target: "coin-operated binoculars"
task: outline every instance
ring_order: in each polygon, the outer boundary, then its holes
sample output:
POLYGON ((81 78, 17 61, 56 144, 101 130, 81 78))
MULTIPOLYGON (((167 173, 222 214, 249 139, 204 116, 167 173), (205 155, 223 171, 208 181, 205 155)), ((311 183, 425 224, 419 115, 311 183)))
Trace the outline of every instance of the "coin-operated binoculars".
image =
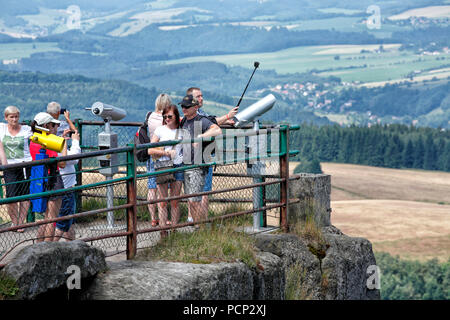
MULTIPOLYGON (((118 121, 122 119, 126 116, 126 111, 122 109, 100 102, 95 102, 91 107, 85 109, 90 111, 95 115, 103 118, 105 125, 104 130, 98 134, 98 146, 100 150, 105 150, 118 147, 118 138, 117 133, 112 132, 111 129, 110 121, 118 121)), ((111 180, 114 174, 118 172, 118 167, 119 163, 118 156, 115 152, 114 154, 106 154, 98 157, 100 168, 100 173, 104 175, 106 180, 111 180)), ((124 227, 114 225, 114 215, 112 211, 108 211, 107 218, 108 223, 106 227, 101 227, 108 229, 123 229, 124 227)), ((113 207, 114 190, 112 185, 108 184, 107 187, 107 208, 113 207)))
MULTIPOLYGON (((270 110, 276 102, 276 99, 271 93, 262 99, 251 105, 242 111, 236 114, 233 120, 235 122, 234 126, 238 128, 253 123, 253 129, 256 133, 256 135, 249 136, 246 142, 246 157, 250 158, 247 162, 247 174, 253 177, 253 183, 261 183, 266 170, 265 171, 266 166, 264 162, 258 159, 261 155, 265 155, 267 150, 267 136, 259 137, 259 117, 270 110)), ((263 190, 262 186, 257 188, 253 188, 253 209, 262 208, 263 190)), ((253 214, 253 231, 260 231, 262 228, 262 212, 260 211, 253 214)))

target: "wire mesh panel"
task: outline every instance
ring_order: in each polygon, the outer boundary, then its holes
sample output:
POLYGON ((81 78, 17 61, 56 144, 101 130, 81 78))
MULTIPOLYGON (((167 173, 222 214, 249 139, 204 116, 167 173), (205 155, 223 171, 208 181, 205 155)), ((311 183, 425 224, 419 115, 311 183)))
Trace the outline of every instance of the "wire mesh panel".
MULTIPOLYGON (((13 183, 4 175, 11 166, 0 166, 3 173, 0 204, 0 260, 13 251, 40 238, 43 226, 53 226, 58 222, 72 220, 67 233, 60 234, 63 238, 84 240, 101 249, 108 255, 126 251, 129 257, 135 249, 153 246, 172 229, 177 228, 179 232, 194 232, 200 224, 222 219, 245 215, 245 223, 256 232, 261 228, 280 226, 283 206, 287 208, 286 199, 282 199, 282 185, 288 180, 282 174, 281 157, 288 155, 288 149, 283 147, 279 128, 270 128, 258 131, 250 130, 223 130, 223 134, 214 139, 215 148, 211 158, 197 143, 214 140, 194 139, 172 140, 138 146, 131 145, 139 123, 112 126, 113 133, 117 135, 118 144, 130 146, 116 148, 98 147, 99 137, 103 129, 102 122, 93 123, 77 122, 81 131, 83 151, 81 155, 16 165, 15 169, 27 171, 42 165, 45 172, 59 161, 77 159, 77 185, 69 190, 60 189, 41 191, 31 191, 19 196, 12 194, 10 185, 17 185, 30 191, 30 185, 41 181, 33 175, 27 179, 16 179, 19 183, 13 183), (189 146, 203 152, 200 163, 186 162, 160 170, 154 169, 160 158, 142 162, 136 161, 136 148, 149 150, 152 155, 157 148, 177 145, 189 146), (37 209, 38 205, 29 206, 30 200, 52 196, 64 197, 70 194, 74 196, 75 208, 70 216, 49 215, 45 208, 37 209), (15 205, 16 215, 11 214, 15 205), (163 176, 171 178, 164 182, 163 176), (18 221, 11 216, 19 217, 18 221)), ((59 175, 49 171, 50 177, 59 175)))

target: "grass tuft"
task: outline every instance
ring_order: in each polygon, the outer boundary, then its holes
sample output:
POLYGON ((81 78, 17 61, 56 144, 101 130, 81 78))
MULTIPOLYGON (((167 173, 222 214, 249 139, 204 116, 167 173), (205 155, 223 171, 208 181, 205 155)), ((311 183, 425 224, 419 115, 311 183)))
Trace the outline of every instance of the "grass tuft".
POLYGON ((0 300, 4 300, 8 298, 14 297, 17 293, 19 289, 17 286, 16 281, 2 272, 0 272, 0 300))
POLYGON ((245 233, 236 231, 243 223, 244 219, 234 219, 219 223, 215 222, 209 225, 202 226, 196 231, 191 233, 187 232, 181 232, 171 233, 168 237, 164 238, 155 246, 145 250, 137 255, 137 260, 160 260, 189 263, 204 264, 219 262, 232 262, 241 261, 251 268, 256 268, 259 262, 256 256, 255 241, 254 237, 245 233))

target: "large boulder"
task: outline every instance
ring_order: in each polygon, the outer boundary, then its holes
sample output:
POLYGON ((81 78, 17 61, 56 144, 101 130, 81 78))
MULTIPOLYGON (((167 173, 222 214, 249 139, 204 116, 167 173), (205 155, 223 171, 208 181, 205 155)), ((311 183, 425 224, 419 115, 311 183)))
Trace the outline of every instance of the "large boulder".
POLYGON ((281 258, 284 270, 288 273, 290 268, 296 267, 296 272, 301 273, 300 278, 302 295, 302 299, 325 300, 380 300, 380 291, 376 289, 368 289, 367 282, 369 276, 367 272, 369 266, 376 264, 371 244, 367 239, 350 237, 343 234, 333 226, 321 228, 326 243, 314 251, 316 244, 312 246, 311 242, 292 234, 281 234, 277 235, 263 234, 257 236, 256 246, 261 250, 272 253, 281 258))
POLYGON ((95 276, 98 273, 107 269, 104 253, 99 249, 90 246, 84 242, 78 240, 69 242, 43 242, 23 248, 5 267, 3 271, 8 276, 14 279, 19 289, 16 299, 34 299, 40 295, 50 290, 59 288, 66 285, 67 279, 74 272, 67 269, 71 266, 79 266, 81 278, 87 278, 95 276))
POLYGON ((256 298, 263 299, 282 299, 284 295, 284 272, 281 266, 279 258, 269 253, 261 253, 259 268, 250 268, 242 262, 228 263, 199 264, 156 261, 134 261, 108 262, 109 270, 97 276, 83 298, 91 300, 214 300, 247 300, 256 298))

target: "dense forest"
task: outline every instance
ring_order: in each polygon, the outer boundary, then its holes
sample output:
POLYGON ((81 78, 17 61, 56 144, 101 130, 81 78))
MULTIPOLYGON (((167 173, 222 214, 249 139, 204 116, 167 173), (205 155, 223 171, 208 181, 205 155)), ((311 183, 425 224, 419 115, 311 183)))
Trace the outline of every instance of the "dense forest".
POLYGON ((384 300, 450 300, 450 259, 445 263, 439 263, 436 258, 425 262, 403 260, 398 257, 393 257, 387 253, 375 253, 377 264, 381 272, 380 278, 381 286, 381 298, 384 300))
POLYGON ((331 126, 319 126, 308 124, 302 124, 299 131, 291 131, 290 142, 291 149, 295 149, 301 151, 294 159, 300 161, 313 161, 349 163, 392 168, 408 168, 432 170, 450 171, 450 134, 447 130, 400 125, 378 125, 370 127, 341 127, 337 125, 331 126))
POLYGON ((98 80, 76 75, 48 75, 40 73, 9 73, 0 71, 0 106, 4 108, 9 105, 16 105, 21 110, 21 120, 31 120, 37 112, 44 111, 49 101, 58 101, 63 108, 67 108, 71 113, 71 119, 79 118, 93 120, 94 116, 84 109, 90 107, 95 101, 100 101, 126 109, 128 113, 125 121, 140 121, 144 118, 147 111, 154 109, 154 101, 159 93, 153 88, 148 89, 121 80, 98 80))

